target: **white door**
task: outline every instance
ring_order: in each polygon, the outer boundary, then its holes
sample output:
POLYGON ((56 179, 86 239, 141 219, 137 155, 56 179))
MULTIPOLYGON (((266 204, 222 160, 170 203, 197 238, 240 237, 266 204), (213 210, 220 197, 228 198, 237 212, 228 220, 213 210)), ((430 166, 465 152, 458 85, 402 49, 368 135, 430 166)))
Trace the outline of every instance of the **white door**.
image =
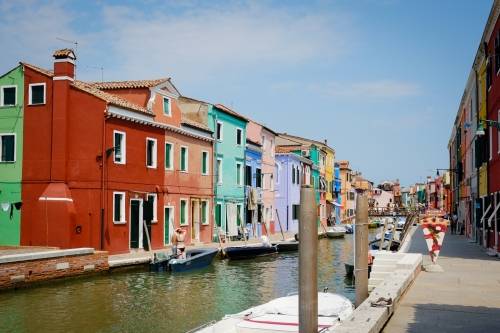
POLYGON ((170 244, 170 240, 175 228, 174 227, 174 207, 172 206, 165 206, 164 209, 164 242, 165 246, 170 244))

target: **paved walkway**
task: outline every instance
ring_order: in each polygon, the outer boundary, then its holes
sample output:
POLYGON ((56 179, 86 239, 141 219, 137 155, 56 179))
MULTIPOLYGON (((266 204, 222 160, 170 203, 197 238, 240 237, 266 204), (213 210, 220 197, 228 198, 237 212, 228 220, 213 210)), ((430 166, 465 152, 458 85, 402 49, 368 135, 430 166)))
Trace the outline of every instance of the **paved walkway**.
MULTIPOLYGON (((399 306, 383 331, 388 333, 411 332, 479 332, 483 333, 500 332, 500 259, 487 256, 484 250, 477 245, 469 243, 463 236, 446 234, 438 263, 445 271, 439 273, 421 272, 411 288, 403 298, 399 306)), ((408 252, 415 252, 424 254, 424 266, 431 263, 421 229, 414 233, 408 252)))

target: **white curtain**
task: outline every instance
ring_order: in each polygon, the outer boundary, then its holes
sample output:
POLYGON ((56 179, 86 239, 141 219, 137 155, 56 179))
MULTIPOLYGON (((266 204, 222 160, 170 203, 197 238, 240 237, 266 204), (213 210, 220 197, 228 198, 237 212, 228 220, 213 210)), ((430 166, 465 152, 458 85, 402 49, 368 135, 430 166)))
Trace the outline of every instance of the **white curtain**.
POLYGON ((227 220, 227 231, 229 236, 237 236, 238 234, 237 219, 237 208, 236 204, 232 203, 228 203, 226 206, 227 220))

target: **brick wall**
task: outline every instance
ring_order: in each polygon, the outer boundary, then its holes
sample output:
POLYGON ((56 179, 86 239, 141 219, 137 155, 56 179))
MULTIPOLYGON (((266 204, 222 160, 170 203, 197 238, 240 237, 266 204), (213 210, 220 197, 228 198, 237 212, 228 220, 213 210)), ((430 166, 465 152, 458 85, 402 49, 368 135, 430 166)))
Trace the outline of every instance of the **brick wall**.
POLYGON ((93 273, 108 270, 108 252, 104 251, 96 251, 92 254, 78 255, 44 259, 6 263, 0 264, 0 290, 24 286, 31 283, 54 279, 93 273))

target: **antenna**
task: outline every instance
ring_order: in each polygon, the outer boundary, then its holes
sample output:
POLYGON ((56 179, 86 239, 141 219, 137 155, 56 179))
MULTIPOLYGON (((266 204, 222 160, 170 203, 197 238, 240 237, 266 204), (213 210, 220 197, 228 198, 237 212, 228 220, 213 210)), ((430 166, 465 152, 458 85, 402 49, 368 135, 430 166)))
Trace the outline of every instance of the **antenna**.
POLYGON ((97 67, 99 66, 87 66, 89 65, 85 66, 85 68, 94 69, 100 70, 101 72, 101 82, 104 82, 103 76, 104 72, 104 68, 103 66, 97 67))
POLYGON ((56 39, 66 43, 70 43, 75 45, 75 53, 77 53, 78 43, 77 41, 65 39, 64 38, 56 37, 56 39))

